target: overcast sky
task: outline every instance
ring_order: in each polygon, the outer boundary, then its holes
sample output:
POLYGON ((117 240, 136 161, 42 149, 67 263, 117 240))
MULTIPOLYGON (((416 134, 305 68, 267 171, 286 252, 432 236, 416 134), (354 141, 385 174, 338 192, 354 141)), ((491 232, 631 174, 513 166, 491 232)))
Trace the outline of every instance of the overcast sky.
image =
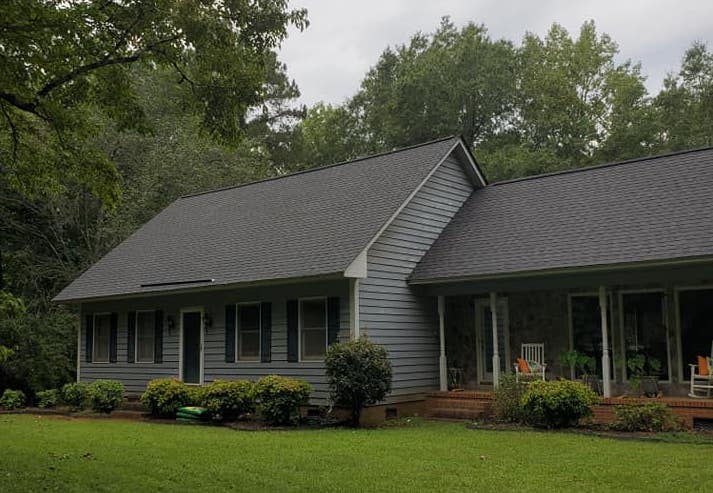
POLYGON ((620 47, 620 60, 629 59, 641 62, 650 93, 658 90, 666 73, 677 68, 684 50, 695 40, 705 41, 713 49, 713 0, 703 0, 443 0, 291 0, 293 7, 306 7, 309 12, 310 27, 303 32, 293 30, 281 49, 281 59, 287 64, 289 76, 295 79, 302 93, 302 101, 310 105, 318 101, 340 103, 355 93, 366 71, 373 65, 386 47, 404 43, 417 31, 430 32, 436 29, 442 16, 449 15, 458 27, 470 21, 485 24, 493 38, 504 38, 519 42, 526 30, 543 36, 554 21, 560 23, 572 33, 576 33, 584 20, 595 19, 598 30, 610 34, 620 47))

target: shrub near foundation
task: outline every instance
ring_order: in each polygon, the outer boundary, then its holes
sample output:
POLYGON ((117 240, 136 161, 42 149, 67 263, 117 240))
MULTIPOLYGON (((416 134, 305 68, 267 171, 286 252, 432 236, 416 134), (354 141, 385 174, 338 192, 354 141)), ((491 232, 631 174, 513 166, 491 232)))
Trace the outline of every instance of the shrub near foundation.
POLYGON ((494 390, 493 409, 495 417, 498 421, 513 423, 521 423, 525 421, 525 415, 522 403, 522 398, 527 388, 527 384, 521 382, 517 382, 515 374, 506 374, 501 377, 499 386, 494 390))
POLYGON ((683 429, 683 425, 680 419, 674 415, 670 408, 664 404, 660 403, 648 403, 644 404, 624 405, 614 406, 614 412, 616 419, 611 428, 621 431, 633 432, 637 431, 654 432, 679 431, 683 429))
POLYGON ((69 383, 64 385, 60 391, 60 397, 62 402, 75 410, 78 410, 84 408, 87 402, 88 392, 88 385, 84 383, 69 383))
POLYGON ((88 386, 88 400, 93 410, 97 412, 106 413, 110 413, 124 401, 124 388, 121 382, 114 380, 96 380, 88 386))
POLYGON ((149 382, 145 391, 140 398, 142 404, 149 409, 152 415, 156 417, 171 418, 175 417, 178 408, 186 406, 200 405, 202 398, 202 391, 200 387, 191 387, 177 379, 156 379, 149 382))
POLYGON ((56 389, 50 389, 38 392, 37 393, 37 406, 41 408, 51 408, 56 406, 59 402, 59 391, 56 389))
POLYGON ((213 420, 226 420, 235 419, 247 413, 254 411, 255 406, 254 391, 254 383, 245 380, 237 381, 230 381, 216 380, 204 388, 202 394, 202 405, 207 409, 209 414, 213 420))
POLYGON ((311 387, 307 382, 277 375, 270 375, 260 379, 255 385, 255 392, 256 402, 259 411, 265 421, 271 424, 283 425, 290 424, 298 419, 300 408, 308 404, 311 387))
POLYGON ((522 398, 523 410, 528 421, 533 425, 548 428, 562 428, 576 425, 580 419, 591 416, 593 407, 598 400, 596 394, 587 386, 578 382, 566 380, 556 381, 537 381, 530 383, 522 398))
POLYGON ((12 410, 25 407, 26 403, 26 397, 24 393, 20 390, 16 390, 6 389, 0 398, 0 408, 7 410, 12 410))

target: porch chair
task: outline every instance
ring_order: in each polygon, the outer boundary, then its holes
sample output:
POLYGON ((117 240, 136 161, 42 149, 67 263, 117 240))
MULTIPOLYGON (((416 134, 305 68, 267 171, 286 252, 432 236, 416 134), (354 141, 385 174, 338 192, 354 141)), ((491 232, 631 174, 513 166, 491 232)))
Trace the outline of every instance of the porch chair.
POLYGON ((546 366, 544 358, 544 343, 524 343, 521 347, 521 357, 517 359, 517 363, 514 365, 516 378, 516 382, 520 382, 520 378, 525 377, 529 380, 541 378, 544 382, 545 376, 546 366))
POLYGON ((689 396, 695 398, 711 397, 711 391, 713 388, 713 369, 711 364, 713 359, 713 342, 711 348, 711 357, 706 357, 698 356, 698 360, 697 364, 690 364, 690 389, 689 396), (705 392, 705 395, 700 395, 696 392, 705 392))

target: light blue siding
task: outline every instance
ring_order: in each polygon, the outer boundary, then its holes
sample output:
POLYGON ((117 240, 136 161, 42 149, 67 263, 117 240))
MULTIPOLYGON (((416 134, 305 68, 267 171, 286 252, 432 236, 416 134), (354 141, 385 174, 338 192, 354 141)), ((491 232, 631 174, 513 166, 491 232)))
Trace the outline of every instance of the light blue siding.
POLYGON ((389 352, 394 372, 393 389, 390 401, 406 400, 438 388, 438 368, 439 346, 437 304, 435 296, 421 296, 407 284, 408 277, 420 260, 473 191, 473 185, 460 164, 454 157, 449 157, 434 173, 369 249, 367 259, 368 277, 360 281, 359 299, 360 313, 360 331, 372 340, 386 347, 389 352))

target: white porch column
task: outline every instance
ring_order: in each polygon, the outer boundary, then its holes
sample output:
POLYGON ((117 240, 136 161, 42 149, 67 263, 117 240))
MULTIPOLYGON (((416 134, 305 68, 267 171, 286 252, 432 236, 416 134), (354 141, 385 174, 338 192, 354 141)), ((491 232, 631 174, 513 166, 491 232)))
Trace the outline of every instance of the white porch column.
POLYGON ((439 333, 440 337, 440 346, 439 369, 440 391, 448 391, 447 372, 447 362, 445 342, 445 298, 441 294, 438 298, 439 333))
POLYGON ((496 292, 490 292, 490 306, 492 321, 493 352, 492 362, 493 368, 493 387, 499 387, 500 371, 500 362, 498 337, 497 296, 496 292))
POLYGON ((82 306, 83 305, 79 304, 79 320, 77 326, 78 331, 77 338, 77 349, 76 372, 76 382, 80 384, 81 378, 80 374, 81 368, 81 345, 82 323, 82 319, 84 315, 82 311, 82 306))
POLYGON ((359 313, 360 309, 359 296, 359 278, 354 278, 350 280, 349 288, 350 292, 349 294, 350 304, 350 331, 352 340, 358 340, 360 337, 360 318, 359 313))
POLYGON ((599 300, 601 321, 602 337, 602 363, 603 389, 604 397, 611 397, 610 355, 608 336, 608 320, 607 316, 608 310, 608 302, 606 290, 605 286, 599 286, 599 300))

